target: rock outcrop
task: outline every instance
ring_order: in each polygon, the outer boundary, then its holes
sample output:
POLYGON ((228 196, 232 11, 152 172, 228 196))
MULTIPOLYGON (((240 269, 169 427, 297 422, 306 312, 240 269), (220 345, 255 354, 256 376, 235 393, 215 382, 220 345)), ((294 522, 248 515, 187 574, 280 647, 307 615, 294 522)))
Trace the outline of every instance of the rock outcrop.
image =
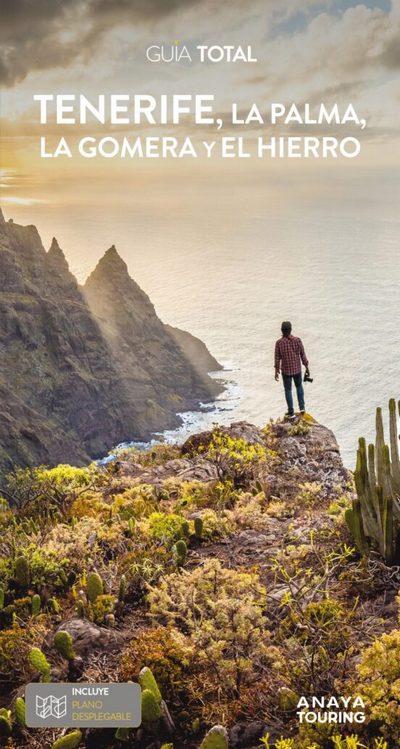
POLYGON ((189 332, 180 329, 166 324, 166 328, 176 341, 196 370, 203 377, 205 372, 214 372, 222 369, 221 364, 212 355, 203 341, 189 332))
POLYGON ((221 390, 221 386, 193 364, 157 315, 148 297, 129 276, 127 267, 114 248, 109 249, 83 288, 78 285, 56 240, 46 253, 35 227, 6 222, 1 213, 0 220, 0 398, 0 468, 14 463, 28 465, 68 462, 79 464, 103 455, 115 444, 127 440, 148 439, 152 432, 179 425, 178 412, 196 407, 200 401, 208 400, 221 390))

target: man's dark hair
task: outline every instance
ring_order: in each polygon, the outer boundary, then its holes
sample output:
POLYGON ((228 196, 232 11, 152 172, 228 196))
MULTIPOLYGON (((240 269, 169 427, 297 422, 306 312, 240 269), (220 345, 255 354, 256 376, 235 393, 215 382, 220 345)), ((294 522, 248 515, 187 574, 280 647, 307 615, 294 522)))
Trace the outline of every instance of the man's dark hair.
POLYGON ((281 331, 283 335, 290 335, 290 334, 292 330, 292 325, 290 321, 283 321, 281 327, 281 331))

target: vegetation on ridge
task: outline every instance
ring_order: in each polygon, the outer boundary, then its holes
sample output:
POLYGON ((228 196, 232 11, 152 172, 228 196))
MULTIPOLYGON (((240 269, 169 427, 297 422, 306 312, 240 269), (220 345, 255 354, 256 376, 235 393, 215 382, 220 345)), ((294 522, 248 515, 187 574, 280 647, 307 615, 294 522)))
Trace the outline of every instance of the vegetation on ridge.
POLYGON ((51 729, 26 729, 23 687, 28 681, 139 681, 142 689, 143 726, 135 732, 124 729, 101 735, 101 746, 117 749, 127 745, 143 749, 267 747, 277 749, 396 749, 400 741, 400 679, 399 568, 386 566, 378 538, 355 546, 350 532, 366 487, 363 442, 356 473, 357 494, 351 473, 343 469, 333 436, 310 417, 295 423, 275 422, 260 430, 245 423, 191 437, 184 446, 159 445, 143 452, 133 449, 122 451, 106 466, 18 469, 10 474, 0 504, 0 688, 4 707, 0 712, 0 744, 14 749, 98 746, 100 736, 91 730, 71 731, 63 736, 51 729), (365 701, 365 723, 300 723, 296 714, 300 696, 359 696, 365 701))

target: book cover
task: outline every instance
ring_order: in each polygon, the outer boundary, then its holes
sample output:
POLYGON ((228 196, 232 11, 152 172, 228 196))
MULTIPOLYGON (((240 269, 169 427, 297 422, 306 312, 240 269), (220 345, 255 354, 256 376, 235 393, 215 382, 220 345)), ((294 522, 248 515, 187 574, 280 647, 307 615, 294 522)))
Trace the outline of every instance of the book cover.
POLYGON ((1 7, 0 353, 0 746, 22 749, 396 749, 400 744, 399 192, 400 0, 231 0, 4 0, 1 7))

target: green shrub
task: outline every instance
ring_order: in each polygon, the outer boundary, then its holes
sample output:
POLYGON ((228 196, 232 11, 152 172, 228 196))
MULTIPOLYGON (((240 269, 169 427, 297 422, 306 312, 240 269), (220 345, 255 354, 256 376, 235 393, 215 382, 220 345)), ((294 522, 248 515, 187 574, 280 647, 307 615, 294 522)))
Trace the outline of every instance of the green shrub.
POLYGON ((268 656, 269 636, 265 629, 263 614, 266 600, 266 591, 255 574, 240 572, 224 568, 218 560, 211 559, 189 573, 184 570, 165 577, 157 588, 152 588, 148 597, 150 613, 154 618, 174 626, 191 635, 197 660, 206 664, 213 663, 213 673, 217 675, 223 691, 239 693, 242 685, 252 675, 253 671, 268 656))
POLYGON ((235 489, 245 487, 254 477, 255 469, 260 462, 266 459, 268 452, 264 446, 257 444, 251 444, 242 439, 235 439, 228 434, 220 430, 216 430, 213 434, 212 439, 204 453, 206 458, 215 465, 219 479, 223 481, 231 481, 235 489))
POLYGON ((7 629, 0 632, 0 679, 2 683, 10 683, 14 685, 20 681, 24 673, 24 665, 28 659, 29 649, 29 632, 15 624, 12 629, 7 629))
POLYGON ((132 640, 127 647, 121 658, 119 676, 121 681, 137 681, 139 673, 145 665, 150 668, 157 682, 168 697, 174 693, 175 689, 179 689, 192 657, 193 649, 185 637, 172 628, 158 626, 140 631, 132 640))
POLYGON ((115 596, 108 594, 97 595, 95 600, 90 605, 93 621, 99 625, 108 624, 112 621, 109 617, 114 615, 116 603, 117 603, 115 596))
POLYGON ((360 680, 355 690, 365 701, 367 708, 368 731, 373 734, 381 735, 399 745, 400 741, 400 630, 393 630, 390 634, 384 634, 378 638, 363 652, 361 660, 357 670, 360 680))
POLYGON ((169 514, 165 514, 161 512, 154 512, 149 517, 147 521, 148 525, 148 531, 149 535, 152 539, 159 540, 169 545, 171 545, 175 542, 183 537, 188 535, 189 527, 187 520, 183 516, 173 513, 169 514))

